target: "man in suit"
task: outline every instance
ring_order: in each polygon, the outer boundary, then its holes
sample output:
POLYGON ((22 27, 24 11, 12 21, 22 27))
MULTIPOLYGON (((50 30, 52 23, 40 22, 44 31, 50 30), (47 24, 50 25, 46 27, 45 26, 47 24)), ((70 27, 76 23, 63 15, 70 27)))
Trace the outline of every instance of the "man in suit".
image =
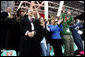
POLYGON ((1 16, 4 21, 4 18, 10 17, 10 16, 12 9, 11 7, 7 7, 6 12, 2 12, 1 15, 1 16))
POLYGON ((28 18, 23 19, 21 22, 20 26, 21 28, 20 29, 22 34, 21 38, 20 47, 20 56, 41 56, 40 42, 42 39, 43 32, 43 28, 44 27, 40 26, 40 23, 38 19, 34 19, 33 15, 33 11, 31 9, 28 13, 28 18))

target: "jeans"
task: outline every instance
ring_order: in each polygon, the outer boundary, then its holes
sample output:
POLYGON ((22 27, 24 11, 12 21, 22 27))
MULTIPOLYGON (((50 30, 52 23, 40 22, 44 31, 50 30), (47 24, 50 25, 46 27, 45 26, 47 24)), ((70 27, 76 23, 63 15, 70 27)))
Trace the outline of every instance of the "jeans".
POLYGON ((47 56, 51 55, 50 54, 50 43, 47 43, 47 56))
POLYGON ((47 49, 44 44, 45 43, 40 43, 42 54, 42 56, 49 56, 50 54, 50 43, 45 44, 47 45, 47 49))

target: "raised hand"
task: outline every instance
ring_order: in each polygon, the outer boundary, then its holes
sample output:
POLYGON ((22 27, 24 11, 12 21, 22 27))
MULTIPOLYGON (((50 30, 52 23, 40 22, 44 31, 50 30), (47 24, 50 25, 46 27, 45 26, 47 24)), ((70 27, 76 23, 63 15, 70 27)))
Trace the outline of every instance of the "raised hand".
POLYGON ((69 11, 68 10, 67 14, 71 15, 71 12, 69 11))

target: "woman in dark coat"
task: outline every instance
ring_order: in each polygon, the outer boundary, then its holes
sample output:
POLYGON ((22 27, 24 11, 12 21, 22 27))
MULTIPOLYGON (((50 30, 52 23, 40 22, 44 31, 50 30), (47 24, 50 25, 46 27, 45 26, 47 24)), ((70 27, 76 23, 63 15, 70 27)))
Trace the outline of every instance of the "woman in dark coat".
POLYGON ((20 27, 19 29, 19 23, 17 22, 15 17, 11 18, 8 18, 6 21, 6 29, 7 27, 5 34, 6 32, 6 44, 5 42, 6 45, 5 46, 7 50, 14 50, 18 51, 19 50, 19 46, 20 36, 20 29, 19 31, 20 27))
POLYGON ((4 49, 5 49, 5 40, 6 32, 5 34, 6 28, 6 24, 5 24, 7 16, 8 18, 8 13, 6 12, 1 12, 1 20, 0 18, 1 22, 1 29, 0 33, 1 33, 0 37, 1 41, 0 40, 1 44, 1 50, 4 49))

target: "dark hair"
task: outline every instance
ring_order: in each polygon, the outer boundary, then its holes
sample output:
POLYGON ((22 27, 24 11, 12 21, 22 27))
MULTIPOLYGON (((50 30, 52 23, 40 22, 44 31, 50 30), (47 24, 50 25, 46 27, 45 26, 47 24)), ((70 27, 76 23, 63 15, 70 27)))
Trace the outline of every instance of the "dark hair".
POLYGON ((21 12, 23 12, 25 11, 21 8, 17 10, 17 16, 20 17, 21 12))

